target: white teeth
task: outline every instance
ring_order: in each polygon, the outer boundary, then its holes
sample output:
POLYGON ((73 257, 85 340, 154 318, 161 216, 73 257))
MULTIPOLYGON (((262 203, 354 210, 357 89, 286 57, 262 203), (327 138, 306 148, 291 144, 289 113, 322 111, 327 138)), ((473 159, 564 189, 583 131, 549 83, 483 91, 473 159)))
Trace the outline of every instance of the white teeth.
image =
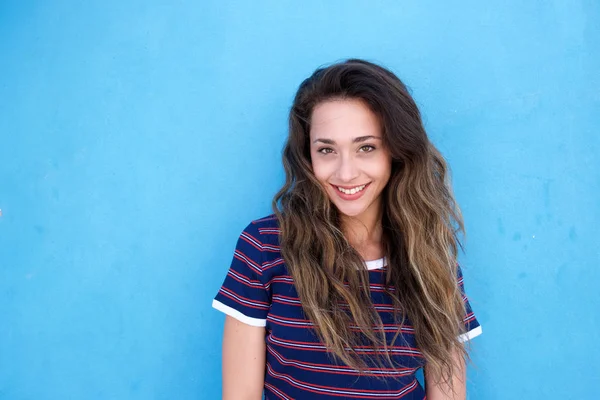
POLYGON ((364 189, 366 185, 362 185, 351 189, 346 189, 341 187, 337 187, 337 189, 343 193, 350 195, 354 194, 364 189))

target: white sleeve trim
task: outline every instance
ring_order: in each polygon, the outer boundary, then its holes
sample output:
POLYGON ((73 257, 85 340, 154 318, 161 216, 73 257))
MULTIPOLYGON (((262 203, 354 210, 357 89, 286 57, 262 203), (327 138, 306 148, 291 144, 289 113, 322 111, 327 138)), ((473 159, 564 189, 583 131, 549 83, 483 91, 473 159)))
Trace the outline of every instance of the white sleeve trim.
POLYGON ((237 310, 222 303, 214 299, 212 303, 212 307, 246 324, 257 327, 266 327, 266 319, 261 319, 249 317, 245 315, 237 310))
POLYGON ((479 326, 459 336, 458 340, 463 343, 476 337, 482 334, 482 328, 483 327, 479 326))

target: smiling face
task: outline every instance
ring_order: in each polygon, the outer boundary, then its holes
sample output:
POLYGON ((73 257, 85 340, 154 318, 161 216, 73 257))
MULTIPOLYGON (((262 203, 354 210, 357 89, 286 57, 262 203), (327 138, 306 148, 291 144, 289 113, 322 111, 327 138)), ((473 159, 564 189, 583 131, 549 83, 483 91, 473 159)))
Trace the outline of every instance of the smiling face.
POLYGON ((311 118, 310 141, 310 149, 313 172, 326 191, 330 199, 343 215, 358 218, 366 222, 374 220, 378 215, 381 208, 381 194, 390 177, 391 171, 391 156, 384 146, 380 121, 363 101, 355 99, 325 101, 314 108, 311 118))

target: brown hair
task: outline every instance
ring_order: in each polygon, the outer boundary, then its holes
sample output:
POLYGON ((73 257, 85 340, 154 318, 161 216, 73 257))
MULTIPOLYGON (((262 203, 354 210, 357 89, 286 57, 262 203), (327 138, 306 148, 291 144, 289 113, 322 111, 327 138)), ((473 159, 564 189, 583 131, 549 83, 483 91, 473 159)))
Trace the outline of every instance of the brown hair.
POLYGON ((447 164, 441 154, 428 139, 416 104, 402 81, 386 68, 363 60, 351 59, 316 71, 299 86, 289 117, 289 135, 283 153, 286 182, 273 199, 273 209, 279 221, 281 253, 293 278, 305 313, 315 325, 316 332, 332 353, 345 363, 362 371, 366 365, 354 350, 367 340, 382 363, 393 364, 386 350, 388 345, 380 318, 373 306, 369 292, 368 273, 358 252, 352 248, 341 230, 339 213, 313 174, 311 165, 309 136, 312 111, 318 103, 335 99, 360 99, 380 118, 384 142, 392 156, 392 170, 390 179, 383 192, 383 244, 388 264, 385 279, 387 293, 392 297, 397 322, 402 326, 406 315, 414 326, 416 341, 426 361, 443 380, 449 380, 453 374, 452 353, 457 348, 464 359, 469 357, 458 337, 466 330, 463 321, 465 310, 457 279, 457 251, 460 245, 458 234, 464 231, 462 216, 452 194, 447 164))

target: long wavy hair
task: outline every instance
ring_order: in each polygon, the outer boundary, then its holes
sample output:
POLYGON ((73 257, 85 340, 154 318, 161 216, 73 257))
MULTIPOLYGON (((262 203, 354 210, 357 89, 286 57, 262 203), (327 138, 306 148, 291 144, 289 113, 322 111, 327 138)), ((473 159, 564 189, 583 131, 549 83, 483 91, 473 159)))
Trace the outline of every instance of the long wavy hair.
MULTIPOLYGON (((426 362, 442 381, 449 382, 454 372, 453 351, 458 350, 463 359, 469 358, 464 346, 458 338, 465 330, 463 320, 465 308, 457 280, 457 250, 461 246, 459 234, 465 234, 462 216, 452 193, 448 168, 444 158, 428 139, 418 108, 403 82, 390 71, 378 65, 360 59, 351 59, 317 70, 299 86, 289 117, 289 135, 282 155, 287 181, 273 199, 273 210, 279 222, 281 252, 295 284, 304 312, 313 323, 317 333, 326 346, 338 359, 360 371, 364 371, 367 365, 357 351, 358 346, 370 345, 381 362, 396 368, 387 351, 389 345, 381 319, 373 306, 370 294, 368 273, 358 252, 350 245, 341 228, 341 216, 312 172, 309 136, 312 112, 317 104, 330 100, 361 99, 380 120, 384 144, 392 155, 392 170, 390 179, 382 193, 382 207, 383 247, 387 261, 385 276, 386 293, 392 298, 397 323, 402 326, 407 316, 414 329, 417 344, 426 362)), ((399 328, 393 340, 401 333, 399 328)))

